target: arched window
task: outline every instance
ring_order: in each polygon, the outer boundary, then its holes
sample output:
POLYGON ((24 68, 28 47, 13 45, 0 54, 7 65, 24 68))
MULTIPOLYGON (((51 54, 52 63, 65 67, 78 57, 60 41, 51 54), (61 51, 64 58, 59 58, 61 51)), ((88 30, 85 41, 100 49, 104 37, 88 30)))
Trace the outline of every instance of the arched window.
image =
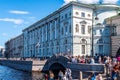
POLYGON ((79 12, 75 12, 76 15, 79 15, 79 12))
POLYGON ((79 33, 79 26, 80 25, 76 24, 76 29, 75 27, 76 33, 79 33))
POLYGON ((88 13, 88 17, 91 17, 90 13, 89 15, 88 13))
POLYGON ((101 38, 96 42, 99 43, 103 43, 103 39, 101 38))
POLYGON ((88 42, 84 39, 82 39, 81 42, 82 44, 86 44, 88 42))
POLYGON ((82 39, 81 42, 82 46, 81 44, 81 48, 82 54, 85 54, 86 52, 86 47, 87 41, 84 39, 82 39))

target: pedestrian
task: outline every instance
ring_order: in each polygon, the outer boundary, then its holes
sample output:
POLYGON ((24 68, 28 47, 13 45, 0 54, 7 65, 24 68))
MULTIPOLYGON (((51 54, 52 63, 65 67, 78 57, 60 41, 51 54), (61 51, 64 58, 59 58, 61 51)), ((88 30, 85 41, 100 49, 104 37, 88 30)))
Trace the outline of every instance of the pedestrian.
POLYGON ((66 75, 64 75, 63 78, 63 80, 67 80, 66 75))
POLYGON ((66 68, 65 74, 67 79, 68 80, 72 80, 71 71, 69 68, 66 68))
POLYGON ((48 80, 48 74, 45 74, 44 78, 46 79, 44 80, 48 80))
POLYGON ((64 76, 62 71, 60 70, 58 74, 58 76, 59 80, 63 80, 63 76, 64 76))
POLYGON ((112 70, 111 79, 113 80, 117 80, 117 76, 119 71, 119 65, 116 64, 113 68, 112 70))
POLYGON ((95 63, 94 58, 91 58, 91 60, 90 64, 94 64, 95 63))
POLYGON ((47 80, 56 80, 54 78, 54 74, 50 69, 49 74, 49 79, 47 80))
POLYGON ((99 73, 96 80, 103 80, 101 73, 100 75, 99 73))
POLYGON ((88 80, 96 80, 96 76, 95 73, 92 72, 88 78, 88 80))

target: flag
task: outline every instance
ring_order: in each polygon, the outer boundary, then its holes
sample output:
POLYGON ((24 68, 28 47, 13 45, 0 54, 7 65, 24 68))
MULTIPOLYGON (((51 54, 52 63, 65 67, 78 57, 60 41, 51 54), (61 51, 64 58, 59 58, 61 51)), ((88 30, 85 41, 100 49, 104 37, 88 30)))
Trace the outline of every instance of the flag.
POLYGON ((40 45, 39 41, 36 45, 36 47, 39 47, 40 45))

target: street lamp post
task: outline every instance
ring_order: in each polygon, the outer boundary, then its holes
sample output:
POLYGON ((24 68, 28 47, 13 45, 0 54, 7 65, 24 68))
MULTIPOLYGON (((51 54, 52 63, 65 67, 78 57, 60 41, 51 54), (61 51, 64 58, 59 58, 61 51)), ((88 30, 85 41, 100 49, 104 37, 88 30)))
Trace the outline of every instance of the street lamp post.
POLYGON ((92 31, 91 38, 92 42, 91 45, 92 49, 91 47, 91 56, 93 57, 94 56, 94 52, 93 48, 94 44, 94 37, 93 32, 94 20, 94 10, 93 8, 92 17, 92 22, 91 33, 92 31))

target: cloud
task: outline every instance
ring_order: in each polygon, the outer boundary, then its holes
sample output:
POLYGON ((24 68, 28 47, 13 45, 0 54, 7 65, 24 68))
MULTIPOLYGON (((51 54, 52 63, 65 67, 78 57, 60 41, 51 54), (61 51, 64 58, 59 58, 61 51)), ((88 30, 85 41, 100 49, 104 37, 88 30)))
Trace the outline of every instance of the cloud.
POLYGON ((2 36, 7 36, 7 33, 2 33, 2 36))
POLYGON ((2 46, 0 46, 0 48, 5 48, 2 46))
POLYGON ((103 0, 103 3, 108 3, 115 4, 120 0, 103 0))
POLYGON ((65 4, 66 4, 72 1, 77 1, 82 3, 89 4, 98 3, 100 1, 98 0, 64 0, 65 4))
POLYGON ((106 3, 110 4, 108 3, 113 4, 114 4, 118 2, 119 0, 64 0, 65 4, 66 4, 72 1, 77 1, 81 3, 90 4, 95 4, 100 2, 101 1, 103 4, 106 3))
POLYGON ((65 4, 66 4, 72 1, 78 1, 76 0, 64 0, 65 4))
POLYGON ((9 13, 16 14, 29 14, 29 12, 27 11, 22 11, 16 10, 12 10, 10 11, 9 12, 9 13))
POLYGON ((91 4, 98 3, 100 1, 98 0, 77 0, 82 3, 91 4))
POLYGON ((0 21, 13 22, 15 24, 22 24, 24 20, 20 19, 7 18, 0 18, 0 21))

